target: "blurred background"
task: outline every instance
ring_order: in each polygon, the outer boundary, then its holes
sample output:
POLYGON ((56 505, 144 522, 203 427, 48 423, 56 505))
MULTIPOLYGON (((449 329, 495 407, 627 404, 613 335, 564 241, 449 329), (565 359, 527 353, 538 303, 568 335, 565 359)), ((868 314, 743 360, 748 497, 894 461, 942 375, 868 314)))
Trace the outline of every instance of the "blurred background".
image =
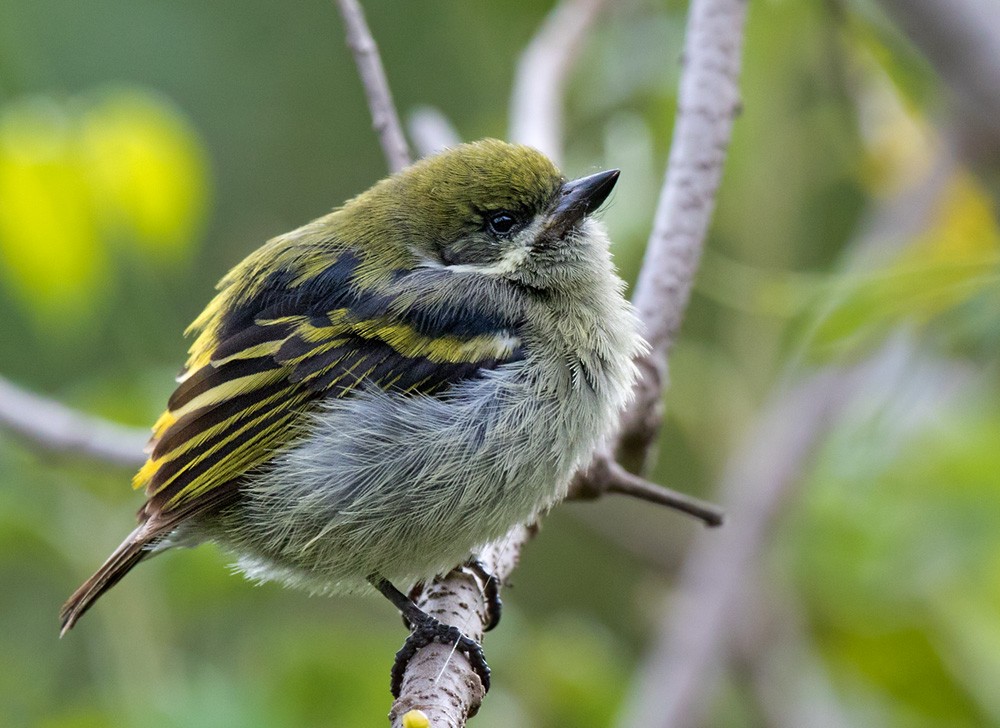
MULTIPOLYGON (((755 517, 759 536, 741 553, 699 684, 697 726, 1000 726, 1000 128, 1000 2, 869 0, 755 0, 750 7, 742 85, 744 99, 705 256, 671 369, 667 416, 652 477, 664 485, 725 503, 731 520, 722 531, 707 531, 675 513, 615 497, 557 508, 525 553, 506 598, 505 622, 485 641, 495 683, 474 725, 532 728, 630 726, 656 689, 671 689, 656 656, 689 626, 693 553, 721 563, 735 554, 717 546, 755 517), (777 493, 771 478, 741 472, 748 461, 784 474, 777 493), (966 5, 997 21, 962 25, 966 5)), ((385 165, 335 7, 318 0, 277 11, 274 2, 178 0, 5 0, 0 6, 0 375, 23 387, 117 422, 146 428, 160 412, 188 346, 180 333, 208 300, 218 277, 263 241, 320 215, 385 175, 385 165)), ((57 609, 128 531, 142 497, 129 489, 130 471, 78 458, 52 456, 0 430, 0 723, 43 728, 382 725, 389 706, 388 672, 405 632, 392 608, 378 600, 312 598, 271 585, 254 587, 228 571, 229 557, 208 546, 149 561, 108 594, 64 641, 57 638, 57 609)), ((675 0, 612 2, 578 57, 566 98, 564 171, 572 177, 614 165, 624 172, 605 215, 623 276, 634 281, 653 217, 673 126, 686 3, 675 0)), ((494 2, 365 3, 401 114, 427 104, 442 110, 464 139, 505 135, 515 63, 552 4, 533 0, 494 2)))

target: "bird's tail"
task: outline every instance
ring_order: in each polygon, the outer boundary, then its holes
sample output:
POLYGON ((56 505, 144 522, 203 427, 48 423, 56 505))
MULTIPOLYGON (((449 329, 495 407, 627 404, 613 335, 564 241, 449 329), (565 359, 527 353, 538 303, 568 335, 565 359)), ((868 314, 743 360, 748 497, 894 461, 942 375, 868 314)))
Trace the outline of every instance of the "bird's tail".
POLYGON ((97 571, 73 593, 63 606, 60 612, 61 627, 60 637, 66 634, 97 599, 126 575, 137 564, 152 553, 148 549, 150 542, 150 529, 143 523, 130 534, 97 571))

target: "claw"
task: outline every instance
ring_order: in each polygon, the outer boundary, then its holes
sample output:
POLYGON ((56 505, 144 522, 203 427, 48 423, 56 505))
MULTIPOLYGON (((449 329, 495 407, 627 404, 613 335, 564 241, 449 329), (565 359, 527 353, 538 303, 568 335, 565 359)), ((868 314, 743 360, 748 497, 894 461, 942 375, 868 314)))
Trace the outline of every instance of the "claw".
POLYGON ((464 654, 483 685, 484 692, 488 692, 490 687, 490 669, 486 661, 481 645, 465 635, 456 627, 444 624, 424 612, 416 612, 409 615, 413 630, 400 650, 396 653, 395 660, 391 673, 391 690, 394 697, 399 697, 406 668, 409 662, 419 649, 434 642, 449 645, 455 645, 456 651, 464 654))
POLYGON ((500 595, 500 581, 493 573, 488 570, 482 562, 477 559, 473 559, 464 564, 466 568, 483 581, 483 596, 486 602, 487 612, 487 622, 484 626, 484 631, 488 632, 493 629, 499 624, 502 612, 502 601, 500 595))

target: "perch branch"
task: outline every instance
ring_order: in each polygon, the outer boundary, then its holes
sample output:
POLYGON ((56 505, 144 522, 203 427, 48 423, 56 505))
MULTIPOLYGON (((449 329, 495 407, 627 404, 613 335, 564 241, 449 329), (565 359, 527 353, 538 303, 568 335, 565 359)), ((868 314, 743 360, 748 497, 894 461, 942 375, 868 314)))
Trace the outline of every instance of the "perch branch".
POLYGON ((125 467, 139 467, 145 459, 143 448, 149 437, 149 430, 129 428, 80 412, 54 401, 26 391, 0 377, 0 426, 17 434, 38 447, 50 452, 78 455, 125 467))
POLYGON ((411 163, 410 153, 391 94, 376 43, 366 22, 363 11, 357 0, 335 0, 344 21, 347 45, 352 51, 367 99, 372 119, 373 127, 377 134, 391 172, 398 172, 411 163))
MULTIPOLYGON (((434 728, 460 728, 478 711, 483 695, 481 683, 463 656, 456 656, 450 646, 432 644, 420 650, 407 667, 400 696, 393 704, 389 717, 395 728, 401 726, 401 717, 411 710, 423 710, 434 728)), ((445 623, 460 627, 465 634, 478 641, 482 639, 487 614, 482 586, 468 570, 460 569, 434 581, 424 590, 417 602, 420 608, 445 623)), ((516 526, 504 539, 484 548, 478 555, 485 568, 504 584, 517 565, 522 547, 535 533, 534 527, 516 526)))
POLYGON ((562 111, 565 82, 591 27, 608 0, 563 0, 548 15, 538 31, 523 53, 518 64, 511 101, 510 126, 510 137, 512 141, 535 147, 559 164, 562 156, 562 111))

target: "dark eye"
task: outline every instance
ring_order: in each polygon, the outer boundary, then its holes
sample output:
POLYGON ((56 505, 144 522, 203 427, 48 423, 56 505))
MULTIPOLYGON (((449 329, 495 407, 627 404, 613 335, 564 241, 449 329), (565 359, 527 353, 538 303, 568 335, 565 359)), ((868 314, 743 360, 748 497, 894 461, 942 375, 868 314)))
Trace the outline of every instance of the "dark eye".
POLYGON ((487 222, 489 230, 494 234, 500 236, 509 235, 517 224, 517 220, 510 212, 497 212, 489 215, 487 222))

